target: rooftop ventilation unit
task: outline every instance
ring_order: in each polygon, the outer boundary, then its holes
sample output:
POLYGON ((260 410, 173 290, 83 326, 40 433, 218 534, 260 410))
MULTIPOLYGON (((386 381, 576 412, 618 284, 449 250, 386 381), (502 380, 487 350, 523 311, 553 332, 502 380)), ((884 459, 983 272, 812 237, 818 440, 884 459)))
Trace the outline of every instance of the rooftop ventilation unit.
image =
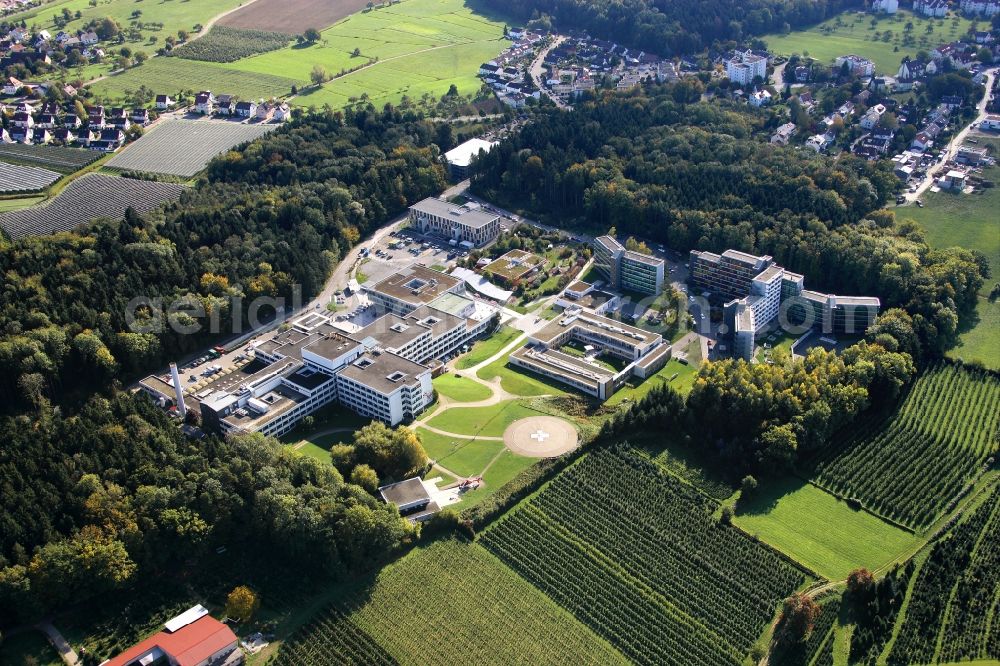
POLYGON ((392 382, 397 382, 403 379, 406 375, 401 371, 396 371, 386 376, 388 377, 385 378, 392 382))

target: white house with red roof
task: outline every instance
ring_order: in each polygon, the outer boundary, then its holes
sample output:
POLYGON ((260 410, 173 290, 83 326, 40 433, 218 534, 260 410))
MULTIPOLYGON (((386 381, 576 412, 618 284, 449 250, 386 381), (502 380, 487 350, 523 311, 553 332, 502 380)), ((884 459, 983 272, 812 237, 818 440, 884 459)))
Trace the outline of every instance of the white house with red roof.
POLYGON ((178 616, 166 622, 162 631, 131 647, 117 656, 103 662, 100 666, 144 666, 148 664, 168 664, 172 666, 235 666, 243 663, 243 656, 239 649, 237 636, 228 626, 210 616, 203 606, 197 605, 178 616))

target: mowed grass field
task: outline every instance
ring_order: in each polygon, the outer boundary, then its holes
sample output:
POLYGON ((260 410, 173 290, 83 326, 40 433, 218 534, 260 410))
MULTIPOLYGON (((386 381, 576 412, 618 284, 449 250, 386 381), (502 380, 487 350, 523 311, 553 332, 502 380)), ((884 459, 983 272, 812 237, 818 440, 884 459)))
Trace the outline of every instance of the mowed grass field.
POLYGON ((149 51, 154 51, 168 35, 176 35, 179 29, 195 34, 194 26, 206 24, 213 17, 239 6, 246 0, 101 0, 91 7, 90 0, 58 0, 33 9, 10 16, 5 20, 25 20, 29 26, 37 25, 38 29, 46 29, 54 35, 58 30, 53 19, 55 15, 61 15, 65 8, 72 13, 80 11, 82 16, 69 22, 64 29, 68 32, 80 29, 91 20, 112 17, 124 28, 128 28, 133 11, 142 11, 137 20, 143 23, 163 23, 162 30, 143 29, 144 36, 158 35, 158 44, 150 46, 149 51))
MULTIPOLYGON (((1000 301, 990 302, 987 297, 990 290, 1000 279, 1000 207, 1000 187, 983 189, 983 194, 957 195, 948 192, 928 193, 921 197, 925 207, 908 206, 895 209, 898 219, 914 219, 923 227, 930 245, 940 248, 958 246, 982 251, 990 262, 992 277, 986 281, 981 291, 977 313, 979 320, 975 327, 960 336, 958 345, 948 354, 966 361, 977 360, 994 369, 1000 369, 1000 301)), ((990 146, 992 155, 1000 155, 1000 138, 974 133, 970 136, 981 146, 990 146)), ((984 168, 983 177, 996 183, 1000 181, 1000 167, 984 168)))
POLYGON ((832 580, 843 580, 854 568, 865 567, 873 571, 915 548, 920 541, 919 537, 892 525, 867 512, 853 510, 843 501, 812 485, 795 478, 769 485, 755 498, 739 511, 733 521, 735 525, 773 546, 820 575, 832 580))
POLYGON ((506 664, 626 664, 625 659, 604 640, 477 544, 444 541, 416 550, 380 571, 373 581, 352 591, 292 636, 279 650, 273 666, 301 666, 309 664, 380 664, 384 663, 419 664, 487 663, 506 664))
POLYGON ((894 75, 902 58, 908 54, 912 56, 920 49, 932 49, 941 43, 958 39, 967 32, 971 22, 963 18, 953 21, 952 17, 929 19, 901 9, 893 16, 879 16, 876 28, 871 29, 872 14, 847 12, 805 30, 796 30, 786 35, 774 34, 763 37, 770 51, 780 55, 807 54, 823 63, 832 63, 837 56, 854 54, 871 59, 880 73, 894 75), (911 44, 905 41, 905 25, 912 21, 911 44), (889 41, 884 41, 882 37, 887 31, 892 32, 889 41), (931 32, 926 31, 931 25, 931 32))
POLYGON ((542 415, 542 413, 521 404, 519 400, 509 400, 486 407, 454 407, 427 421, 428 425, 441 430, 458 434, 500 437, 509 424, 522 418, 542 415))
POLYGON ((295 84, 300 86, 305 82, 276 74, 247 72, 231 69, 225 64, 175 58, 157 57, 149 60, 142 65, 94 83, 89 87, 96 95, 107 100, 122 100, 143 85, 157 92, 175 96, 182 91, 193 93, 203 90, 211 90, 216 93, 234 94, 244 99, 268 98, 288 95, 295 84))
POLYGON ((433 387, 442 395, 459 402, 475 402, 488 399, 492 395, 492 391, 487 387, 466 377, 454 374, 446 374, 433 379, 433 387))
POLYGON ((493 335, 486 339, 478 341, 474 344, 470 351, 457 360, 455 366, 462 370, 470 368, 489 359, 514 340, 522 333, 516 329, 508 326, 503 326, 493 335))

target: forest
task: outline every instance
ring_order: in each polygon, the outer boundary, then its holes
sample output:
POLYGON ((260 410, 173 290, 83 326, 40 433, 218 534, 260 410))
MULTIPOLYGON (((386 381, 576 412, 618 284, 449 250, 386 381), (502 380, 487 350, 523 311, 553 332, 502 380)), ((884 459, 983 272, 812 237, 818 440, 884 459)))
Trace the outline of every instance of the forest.
POLYGON ((720 43, 739 42, 752 37, 818 23, 846 9, 863 7, 857 0, 617 0, 611 3, 604 0, 484 0, 485 4, 506 15, 512 15, 523 20, 549 18, 555 28, 564 31, 572 29, 585 30, 594 36, 664 56, 691 54, 720 43))
POLYGON ((343 252, 361 237, 405 209, 408 203, 444 189, 444 172, 436 162, 433 124, 404 118, 391 110, 314 115, 243 149, 219 157, 195 189, 147 220, 130 213, 122 220, 99 221, 79 231, 0 244, 0 271, 6 276, 0 296, 0 391, 5 411, 27 408, 41 395, 61 404, 109 387, 114 379, 127 379, 204 346, 209 337, 207 315, 217 318, 222 332, 245 320, 250 301, 258 296, 291 299, 297 286, 305 299, 318 291, 343 252), (190 334, 176 333, 171 326, 158 326, 164 312, 153 305, 129 309, 129 302, 136 298, 163 299, 164 307, 176 305, 170 319, 184 325, 198 323, 197 313, 207 313, 201 331, 190 334), (139 327, 129 326, 130 311, 139 327))

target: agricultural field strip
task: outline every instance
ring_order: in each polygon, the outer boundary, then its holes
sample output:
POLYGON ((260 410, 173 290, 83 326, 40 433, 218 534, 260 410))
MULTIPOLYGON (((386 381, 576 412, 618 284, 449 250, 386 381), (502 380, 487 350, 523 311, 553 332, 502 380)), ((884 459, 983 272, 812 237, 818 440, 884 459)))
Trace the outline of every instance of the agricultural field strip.
POLYGON ((923 528, 933 522, 950 499, 956 495, 982 462, 996 451, 995 435, 1000 418, 1000 381, 991 375, 942 364, 927 371, 917 380, 895 415, 881 422, 869 420, 847 444, 817 466, 814 482, 840 496, 860 499, 868 509, 915 529, 923 528))
POLYGON ((1000 486, 996 486, 987 501, 956 527, 953 532, 936 543, 913 584, 905 616, 889 657, 890 663, 930 663, 938 660, 947 661, 979 657, 1000 659, 1000 624, 997 620, 1000 601, 1000 486))
POLYGON ((0 226, 13 239, 68 230, 99 217, 120 218, 130 206, 142 214, 158 207, 167 201, 178 198, 187 187, 179 184, 142 181, 95 174, 87 174, 72 182, 53 199, 41 205, 0 214, 0 226))
POLYGON ((256 139, 278 126, 274 124, 260 124, 252 125, 229 122, 171 120, 157 127, 115 156, 107 163, 108 167, 120 169, 169 174, 184 177, 191 177, 204 168, 213 157, 243 143, 256 139))
POLYGON ((50 170, 37 167, 22 166, 0 162, 0 192, 24 192, 41 190, 60 178, 61 174, 50 170))
POLYGON ((720 526, 710 517, 715 505, 694 489, 632 453, 597 452, 562 474, 545 490, 488 531, 482 542, 522 575, 608 639, 628 657, 641 663, 739 663, 772 615, 779 600, 803 581, 803 574, 774 553, 734 529, 720 526), (642 627, 625 629, 635 616, 650 618, 642 627), (581 578, 590 582, 585 587, 573 583, 581 578), (607 479, 618 480, 609 489, 607 479))
POLYGON ((364 664, 368 666, 394 666, 399 663, 390 655, 370 636, 350 620, 348 616, 334 606, 326 609, 281 646, 279 653, 273 662, 274 666, 310 666, 316 664, 364 664))

